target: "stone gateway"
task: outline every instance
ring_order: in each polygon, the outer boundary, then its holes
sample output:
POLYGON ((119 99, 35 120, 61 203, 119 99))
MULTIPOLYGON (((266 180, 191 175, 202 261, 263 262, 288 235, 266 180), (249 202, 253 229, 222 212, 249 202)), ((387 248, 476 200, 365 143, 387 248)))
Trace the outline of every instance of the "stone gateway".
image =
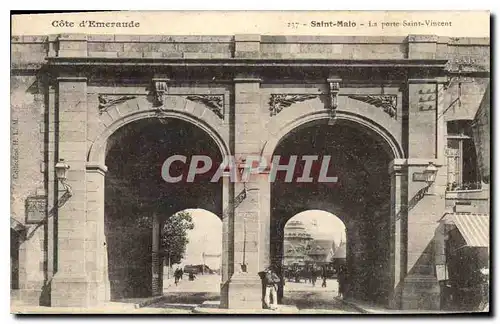
MULTIPOLYGON (((440 310, 441 294, 436 268, 444 267, 447 236, 438 223, 446 213, 489 213, 489 185, 480 176, 470 128, 489 86, 490 38, 452 38, 429 35, 409 35, 405 37, 327 37, 251 35, 204 36, 141 36, 61 34, 45 36, 12 36, 11 116, 14 127, 11 232, 17 251, 13 277, 18 282, 12 291, 26 302, 54 306, 91 307, 122 298, 155 296, 162 293, 162 256, 159 246, 159 224, 178 211, 198 207, 218 215, 223 223, 222 238, 223 246, 220 290, 221 308, 262 309, 262 283, 258 273, 271 266, 280 273, 284 260, 283 240, 286 221, 303 210, 317 209, 336 214, 346 225, 346 263, 349 275, 347 297, 399 309, 440 310), (276 181, 268 181, 269 170, 259 170, 247 183, 231 181, 225 173, 215 183, 203 177, 200 181, 169 183, 162 179, 162 166, 168 156, 209 156, 215 165, 232 155, 239 173, 246 157, 331 156, 332 170, 337 171, 339 183, 328 187, 328 183, 287 181, 278 170, 276 181), (154 218, 146 240, 134 222, 138 214, 154 218), (34 218, 30 196, 40 200, 34 218), (34 221, 27 224, 26 215, 34 221)), ((294 177, 301 177, 307 158, 302 163, 294 177)))

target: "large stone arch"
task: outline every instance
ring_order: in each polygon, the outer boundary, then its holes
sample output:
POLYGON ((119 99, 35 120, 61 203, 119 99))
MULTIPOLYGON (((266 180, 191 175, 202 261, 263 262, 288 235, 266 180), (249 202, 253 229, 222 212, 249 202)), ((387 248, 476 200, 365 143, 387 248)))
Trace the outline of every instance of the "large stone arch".
MULTIPOLYGON (((315 122, 321 122, 329 119, 331 114, 326 110, 320 110, 306 113, 293 118, 290 121, 279 124, 270 125, 268 140, 264 144, 261 153, 262 157, 271 157, 278 146, 289 133, 300 128, 315 122)), ((400 159, 404 158, 404 152, 400 144, 390 131, 380 125, 372 120, 361 115, 345 111, 337 111, 337 121, 346 121, 352 124, 376 135, 383 139, 384 146, 388 152, 395 159, 400 159)))
MULTIPOLYGON (((86 244, 85 249, 91 257, 87 258, 92 271, 87 271, 86 275, 91 278, 86 279, 87 292, 93 295, 93 303, 105 302, 111 300, 111 284, 109 280, 108 259, 108 246, 105 231, 105 177, 107 170, 106 157, 109 146, 109 139, 122 127, 147 119, 177 119, 188 123, 201 130, 214 142, 222 157, 231 154, 227 140, 228 136, 227 125, 207 107, 203 104, 190 101, 179 95, 165 98, 165 108, 157 109, 144 97, 138 97, 111 107, 100 116, 96 114, 88 119, 88 141, 92 144, 88 146, 86 157, 86 187, 85 202, 87 219, 91 219, 93 244, 86 244)), ((153 256, 153 278, 157 278, 161 275, 159 260, 156 256, 153 256)), ((153 279, 153 295, 161 293, 161 285, 157 279, 153 279)), ((227 204, 228 194, 226 186, 221 186, 223 199, 227 204)), ((159 221, 156 217, 152 235, 157 235, 159 227, 159 221)), ((153 255, 158 251, 158 240, 153 240, 153 255)), ((223 218, 223 226, 227 228, 229 219, 223 218)), ((229 256, 226 252, 223 257, 226 265, 229 256)), ((224 270, 223 277, 227 280, 228 273, 224 270)), ((226 236, 230 234, 226 229, 222 234, 226 236)), ((223 237, 223 241, 228 241, 227 237, 223 237)))
MULTIPOLYGON (((402 185, 402 180, 392 169, 394 163, 402 161, 406 158, 398 133, 391 130, 373 119, 351 111, 337 111, 336 123, 329 127, 337 127, 343 124, 359 130, 379 141, 388 158, 393 161, 387 167, 387 176, 390 180, 390 208, 379 213, 387 222, 385 226, 387 230, 389 244, 386 270, 387 276, 383 285, 389 285, 395 288, 403 276, 401 275, 406 251, 402 239, 406 234, 407 230, 406 225, 401 223, 404 218, 400 212, 401 197, 406 190, 402 185)), ((313 109, 299 113, 299 106, 296 111, 285 115, 281 123, 277 120, 269 124, 269 136, 262 148, 261 152, 262 157, 268 160, 275 154, 276 150, 289 134, 315 124, 325 124, 330 117, 329 111, 324 109, 314 109, 313 105, 309 105, 313 109)), ((362 244, 367 244, 359 238, 359 229, 357 225, 361 224, 361 220, 351 219, 350 214, 342 210, 344 206, 336 206, 331 202, 316 201, 302 208, 294 208, 284 211, 287 215, 282 215, 287 221, 292 215, 288 215, 293 210, 292 214, 311 209, 323 210, 334 214, 342 220, 350 231, 349 236, 356 245, 352 245, 348 249, 362 249, 362 244)), ((396 302, 395 290, 389 290, 389 295, 384 301, 390 305, 396 302)), ((281 262, 275 257, 271 256, 273 262, 281 262)), ((281 251, 275 251, 270 254, 278 255, 281 251)), ((352 213, 358 213, 357 209, 353 209, 352 213)), ((276 242, 276 238, 272 241, 276 242)))
POLYGON ((138 98, 117 106, 110 109, 116 109, 119 113, 109 113, 110 120, 105 123, 105 127, 95 138, 89 148, 87 158, 88 163, 104 165, 108 140, 112 134, 120 128, 126 125, 142 119, 151 118, 170 118, 179 119, 188 122, 201 129, 216 143, 223 157, 229 155, 230 151, 225 134, 223 123, 210 109, 199 103, 193 103, 185 99, 179 99, 173 102, 173 104, 161 109, 156 108, 144 98, 138 98), (137 107, 131 111, 130 107, 137 107))

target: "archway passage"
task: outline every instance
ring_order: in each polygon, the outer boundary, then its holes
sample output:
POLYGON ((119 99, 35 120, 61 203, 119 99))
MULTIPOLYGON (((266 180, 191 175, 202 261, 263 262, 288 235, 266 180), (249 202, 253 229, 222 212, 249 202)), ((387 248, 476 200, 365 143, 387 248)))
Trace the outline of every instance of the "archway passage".
MULTIPOLYGON (((181 214, 184 219, 188 219, 192 227, 185 231, 186 235, 181 238, 179 226, 174 222, 170 222, 168 226, 164 225, 165 231, 161 237, 167 241, 167 244, 163 244, 165 257, 164 261, 165 269, 163 277, 167 283, 163 289, 164 297, 161 302, 157 303, 152 307, 161 307, 171 303, 194 304, 200 304, 205 301, 220 300, 220 288, 222 273, 222 222, 219 216, 204 209, 195 208, 183 210, 171 216, 178 220, 181 214), (187 242, 184 250, 177 248, 179 240, 185 238, 187 242), (173 238, 168 236, 169 233, 173 238)), ((170 218, 164 221, 169 222, 170 218)))
MULTIPOLYGON (((339 271, 345 268, 346 258, 346 228, 343 222, 333 214, 319 210, 310 210, 299 213, 288 220, 285 225, 284 230, 282 272, 284 281, 283 290, 283 304, 293 304, 302 309, 307 308, 317 308, 330 309, 335 296, 339 296, 341 283, 339 279, 339 271)), ((336 307, 342 306, 338 300, 336 307)))
POLYGON ((352 297, 386 305, 391 290, 390 281, 391 246, 390 241, 390 191, 391 187, 388 171, 389 162, 395 157, 390 155, 388 146, 379 137, 360 126, 350 122, 339 120, 334 126, 327 125, 326 121, 306 124, 290 133, 280 142, 273 155, 281 155, 284 165, 290 156, 299 155, 294 180, 290 182, 285 181, 284 172, 279 172, 276 181, 272 184, 271 199, 272 208, 271 225, 271 256, 273 264, 282 271, 284 227, 287 221, 295 215, 305 210, 318 209, 332 213, 341 219, 347 228, 346 235, 347 246, 346 264, 349 275, 346 297, 352 297), (320 162, 326 156, 330 157, 327 175, 337 177, 337 182, 325 182, 317 181, 321 162, 312 167, 313 181, 305 183, 295 181, 301 174, 305 165, 300 156, 317 155, 320 162))
POLYGON ((221 154, 217 146, 205 132, 194 125, 178 119, 165 119, 149 118, 130 123, 119 129, 108 139, 106 161, 108 169, 105 181, 105 232, 107 243, 111 300, 126 298, 143 297, 160 294, 163 290, 162 273, 163 256, 160 252, 159 238, 161 225, 166 219, 180 210, 195 206, 206 210, 218 215, 222 215, 222 182, 210 182, 213 172, 207 172, 204 177, 196 177, 193 182, 186 181, 189 164, 194 155, 205 155, 210 157, 215 165, 221 162, 221 154), (174 155, 186 156, 186 163, 180 162, 173 163, 170 169, 171 176, 183 175, 180 182, 166 182, 162 175, 162 167, 166 159, 174 155))

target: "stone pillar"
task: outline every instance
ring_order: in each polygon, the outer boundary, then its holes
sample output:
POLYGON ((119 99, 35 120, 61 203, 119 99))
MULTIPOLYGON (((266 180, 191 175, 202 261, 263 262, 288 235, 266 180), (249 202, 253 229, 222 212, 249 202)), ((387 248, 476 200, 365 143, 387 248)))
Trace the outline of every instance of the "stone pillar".
POLYGON ((228 308, 251 309, 262 308, 262 283, 259 273, 265 269, 269 264, 269 244, 270 240, 269 236, 269 207, 265 213, 265 206, 269 206, 269 184, 266 173, 258 176, 255 182, 247 182, 246 187, 246 198, 235 208, 234 221, 234 267, 235 271, 230 280, 229 285, 229 295, 228 308), (242 269, 242 264, 245 264, 246 269, 242 269), (263 229, 267 224, 267 229, 263 229))
MULTIPOLYGON (((87 255, 86 247, 87 235, 96 235, 95 222, 87 222, 87 187, 86 178, 87 174, 86 165, 87 148, 86 137, 86 128, 76 128, 75 125, 82 123, 86 125, 87 121, 87 79, 83 77, 59 77, 58 82, 58 129, 55 130, 58 135, 58 159, 64 159, 70 168, 67 174, 67 184, 72 187, 73 194, 65 204, 57 209, 56 217, 56 236, 57 252, 55 256, 57 267, 52 283, 51 296, 51 306, 62 306, 85 307, 90 306, 94 301, 89 294, 90 284, 90 279, 87 274, 87 257, 92 258, 91 251, 87 255)), ((65 189, 60 182, 54 187, 59 198, 65 193, 65 189)))
POLYGON ((162 264, 160 254, 160 244, 161 226, 159 217, 155 214, 153 217, 152 238, 152 295, 157 296, 162 295, 163 291, 162 279, 161 272, 161 268, 162 264))
POLYGON ((223 208, 222 223, 223 223, 222 230, 222 256, 221 301, 220 308, 228 308, 229 302, 228 290, 229 280, 234 272, 234 212, 233 208, 234 192, 234 183, 231 182, 228 175, 224 175, 222 179, 223 183, 223 195, 222 193, 223 200, 222 204, 223 208))
MULTIPOLYGON (((252 174, 245 185, 241 183, 235 184, 234 229, 234 273, 229 281, 228 292, 228 308, 253 309, 262 307, 262 286, 259 274, 269 263, 269 229, 270 207, 270 185, 267 174, 252 174), (241 268, 244 262, 246 269, 241 268)), ((235 99, 234 141, 236 161, 245 161, 249 156, 259 157, 263 139, 260 114, 261 115, 260 79, 246 76, 235 78, 235 99)))
POLYGON ((438 79, 410 79, 408 87, 408 155, 407 166, 408 170, 407 199, 408 218, 406 245, 407 243, 407 258, 406 262, 407 272, 403 287, 401 309, 439 309, 439 287, 435 272, 435 259, 434 237, 438 222, 445 210, 445 199, 444 194, 446 183, 446 169, 443 165, 443 153, 445 132, 440 113, 443 109, 442 90, 438 79), (438 167, 438 172, 435 183, 430 184, 426 183, 422 176, 430 161, 438 167))
POLYGON ((406 202, 407 200, 405 187, 406 188, 408 179, 407 174, 406 161, 402 159, 394 159, 389 166, 389 172, 391 179, 391 199, 390 222, 390 271, 389 303, 389 307, 395 309, 401 308, 401 299, 402 281, 406 275, 407 268, 406 267, 407 243, 406 239, 407 235, 407 217, 406 202))
POLYGON ((96 163, 87 163, 86 168, 87 196, 87 208, 86 225, 89 230, 86 236, 85 242, 86 258, 86 272, 89 279, 89 295, 93 304, 101 304, 110 300, 110 286, 108 270, 108 257, 107 242, 105 234, 104 194, 105 186, 105 175, 108 168, 104 165, 96 163))

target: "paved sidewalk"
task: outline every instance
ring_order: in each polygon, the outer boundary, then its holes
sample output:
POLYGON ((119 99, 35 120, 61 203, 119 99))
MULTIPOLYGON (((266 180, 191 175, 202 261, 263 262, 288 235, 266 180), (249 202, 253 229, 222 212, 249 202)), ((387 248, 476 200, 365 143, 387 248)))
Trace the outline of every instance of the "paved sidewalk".
MULTIPOLYGON (((179 309, 172 307, 165 307, 161 309, 147 307, 153 304, 160 302, 167 296, 162 295, 161 296, 138 298, 132 298, 124 299, 114 302, 108 302, 103 305, 96 307, 85 308, 81 307, 49 307, 34 305, 28 305, 17 299, 11 297, 11 314, 140 314, 163 313, 180 313, 179 309)), ((173 285, 173 279, 165 279, 164 284, 164 292, 173 285)))
POLYGON ((454 311, 432 310, 407 310, 389 309, 379 305, 370 304, 365 302, 353 300, 346 300, 337 298, 336 299, 340 300, 345 304, 351 307, 356 309, 360 312, 364 314, 425 314, 438 314, 467 313, 471 313, 466 311, 454 311))

